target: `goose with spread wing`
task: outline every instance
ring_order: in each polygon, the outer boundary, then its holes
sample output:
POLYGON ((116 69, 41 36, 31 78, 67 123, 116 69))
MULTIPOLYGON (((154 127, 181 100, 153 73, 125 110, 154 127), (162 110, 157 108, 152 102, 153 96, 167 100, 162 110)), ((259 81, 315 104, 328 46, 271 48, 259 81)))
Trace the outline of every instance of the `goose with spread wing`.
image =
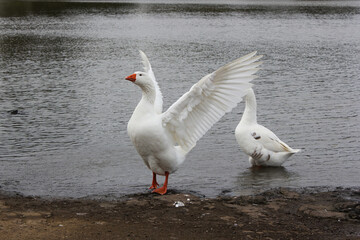
POLYGON ((235 130, 235 136, 241 150, 249 156, 249 161, 252 166, 274 166, 272 167, 280 166, 292 155, 300 151, 299 149, 293 149, 284 142, 279 139, 272 131, 257 123, 257 115, 256 111, 257 106, 254 92, 252 88, 250 88, 245 97, 245 109, 242 117, 238 125, 235 130))
POLYGON ((131 140, 137 151, 142 158, 145 164, 153 173, 153 179, 150 187, 155 193, 163 194, 167 193, 168 178, 170 174, 177 170, 184 161, 187 153, 195 146, 197 141, 226 113, 232 110, 242 99, 242 98, 253 85, 249 82, 257 76, 253 75, 258 71, 258 66, 262 63, 257 61, 263 56, 256 56, 256 52, 251 53, 225 65, 213 72, 207 75, 195 84, 166 111, 162 112, 162 95, 148 59, 144 53, 140 51, 144 70, 133 73, 125 78, 141 88, 142 92, 142 97, 134 111, 128 123, 127 130, 131 140), (165 176, 165 181, 162 187, 158 188, 157 175, 165 176))

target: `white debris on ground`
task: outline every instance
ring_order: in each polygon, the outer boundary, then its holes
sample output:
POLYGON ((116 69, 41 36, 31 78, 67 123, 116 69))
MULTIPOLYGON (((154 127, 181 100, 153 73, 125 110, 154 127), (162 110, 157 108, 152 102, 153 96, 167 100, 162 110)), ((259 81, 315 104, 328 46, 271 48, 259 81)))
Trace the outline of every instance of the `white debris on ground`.
POLYGON ((183 202, 179 201, 175 201, 173 205, 176 207, 184 207, 185 205, 183 202))

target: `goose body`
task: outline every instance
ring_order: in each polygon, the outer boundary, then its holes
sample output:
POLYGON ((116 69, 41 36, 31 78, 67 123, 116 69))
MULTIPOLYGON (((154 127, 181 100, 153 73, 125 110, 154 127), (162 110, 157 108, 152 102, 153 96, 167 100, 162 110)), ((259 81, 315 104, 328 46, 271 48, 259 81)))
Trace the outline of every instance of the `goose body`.
POLYGON ((299 149, 293 149, 284 142, 279 139, 272 131, 257 123, 256 106, 257 108, 255 95, 253 90, 249 89, 245 97, 245 109, 241 120, 235 130, 235 136, 241 150, 249 156, 249 161, 252 166, 280 166, 293 154, 300 151, 299 149))
POLYGON ((147 57, 141 50, 140 53, 145 71, 135 73, 125 78, 140 87, 142 91, 142 97, 134 111, 128 123, 128 134, 137 151, 142 158, 145 164, 153 173, 153 180, 150 189, 156 189, 152 191, 161 194, 165 194, 167 190, 168 176, 179 168, 184 161, 187 153, 195 146, 197 141, 227 112, 232 110, 252 86, 249 82, 257 76, 252 75, 258 71, 258 67, 262 62, 255 62, 262 57, 256 55, 256 51, 232 62, 205 76, 164 112, 162 110, 162 95, 147 57), (159 189, 156 177, 158 175, 164 175, 166 178, 163 186, 159 189))
POLYGON ((185 152, 179 147, 174 145, 172 141, 170 141, 171 137, 162 124, 162 120, 160 115, 150 110, 152 108, 141 109, 142 104, 137 107, 128 123, 128 133, 133 144, 137 151, 144 161, 145 165, 155 173, 161 175, 165 175, 166 172, 170 173, 174 172, 185 159, 185 152))

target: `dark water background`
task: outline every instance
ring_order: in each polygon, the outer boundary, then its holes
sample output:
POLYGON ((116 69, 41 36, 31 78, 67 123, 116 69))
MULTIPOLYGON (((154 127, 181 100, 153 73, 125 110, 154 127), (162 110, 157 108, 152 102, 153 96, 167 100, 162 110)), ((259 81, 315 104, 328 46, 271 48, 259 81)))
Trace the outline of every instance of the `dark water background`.
POLYGON ((42 3, 0 1, 0 186, 2 190, 42 196, 67 197, 121 196, 129 193, 144 192, 151 182, 152 173, 147 169, 131 144, 126 132, 126 125, 141 95, 140 89, 123 78, 142 68, 137 49, 141 49, 148 55, 164 97, 165 110, 203 76, 234 59, 255 50, 264 55, 262 69, 258 74, 259 78, 253 81, 258 100, 258 120, 294 148, 301 148, 302 152, 289 159, 282 168, 255 170, 249 169, 248 158, 238 149, 234 134, 234 130, 240 119, 244 107, 243 103, 221 119, 198 143, 188 156, 183 166, 171 176, 169 184, 171 189, 197 192, 211 197, 222 193, 238 195, 255 193, 274 187, 292 187, 297 188, 313 186, 342 187, 359 186, 360 158, 360 116, 360 5, 358 1, 257 1, 252 4, 240 1, 211 1, 199 1, 195 4, 184 1, 153 3, 42 3), (18 110, 17 114, 11 114, 10 110, 18 110))

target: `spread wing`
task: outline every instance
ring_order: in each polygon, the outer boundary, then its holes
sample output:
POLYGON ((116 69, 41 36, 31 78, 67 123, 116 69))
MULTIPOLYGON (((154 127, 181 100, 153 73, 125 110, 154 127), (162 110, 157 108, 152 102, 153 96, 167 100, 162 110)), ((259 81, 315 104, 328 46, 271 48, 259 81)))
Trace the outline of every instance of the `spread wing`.
POLYGON ((155 86, 156 92, 155 105, 155 109, 157 113, 161 114, 162 112, 162 107, 163 103, 162 94, 159 87, 154 74, 150 63, 145 53, 140 50, 139 50, 142 60, 144 70, 150 77, 153 81, 155 86))
POLYGON ((249 82, 257 77, 253 74, 259 70, 258 67, 262 62, 255 62, 263 56, 256 56, 256 51, 247 55, 227 64, 210 74, 205 76, 171 106, 162 116, 163 125, 171 134, 175 143, 177 143, 184 151, 188 152, 195 146, 197 141, 210 129, 212 125, 218 121, 225 113, 230 111, 240 102, 247 91, 252 86, 249 82))

